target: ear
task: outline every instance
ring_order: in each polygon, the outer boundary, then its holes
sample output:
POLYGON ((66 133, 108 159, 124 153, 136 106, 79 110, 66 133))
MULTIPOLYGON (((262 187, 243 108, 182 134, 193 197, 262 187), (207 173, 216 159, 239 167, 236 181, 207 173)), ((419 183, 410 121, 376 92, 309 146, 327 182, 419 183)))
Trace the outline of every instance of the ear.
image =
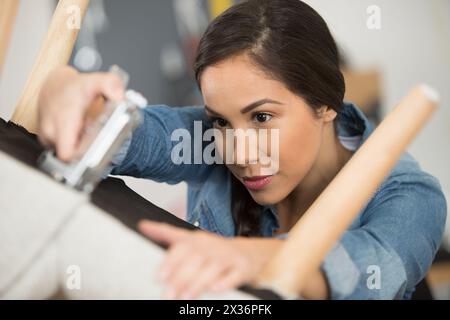
POLYGON ((318 114, 320 118, 321 119, 326 123, 331 122, 336 118, 337 114, 337 112, 331 108, 327 106, 322 106, 322 107, 318 109, 318 114))

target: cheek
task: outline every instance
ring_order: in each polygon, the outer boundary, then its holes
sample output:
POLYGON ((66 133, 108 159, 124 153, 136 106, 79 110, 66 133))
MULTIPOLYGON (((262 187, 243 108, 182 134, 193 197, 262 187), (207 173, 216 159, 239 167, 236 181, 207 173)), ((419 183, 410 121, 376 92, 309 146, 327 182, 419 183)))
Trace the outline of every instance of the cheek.
POLYGON ((214 129, 214 138, 216 151, 221 159, 226 164, 233 160, 233 142, 232 133, 230 137, 230 131, 224 130, 214 129))
POLYGON ((317 158, 320 149, 321 139, 321 128, 319 122, 314 119, 307 119, 303 121, 293 121, 288 125, 284 126, 280 131, 280 170, 284 172, 287 176, 303 177, 311 168, 317 158))

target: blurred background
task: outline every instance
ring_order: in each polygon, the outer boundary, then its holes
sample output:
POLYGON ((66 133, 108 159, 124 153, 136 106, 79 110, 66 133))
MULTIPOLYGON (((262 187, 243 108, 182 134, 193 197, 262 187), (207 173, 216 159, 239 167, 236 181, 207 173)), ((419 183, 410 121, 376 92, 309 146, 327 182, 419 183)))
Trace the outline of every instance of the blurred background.
MULTIPOLYGON (((342 57, 342 67, 347 81, 347 92, 346 99, 357 104, 376 125, 415 84, 425 82, 437 88, 442 98, 441 107, 411 146, 409 150, 425 170, 439 178, 448 200, 450 197, 450 0, 307 0, 326 20, 339 45, 342 57)), ((192 62, 198 42, 209 21, 238 0, 91 0, 90 8, 83 24, 71 62, 79 70, 88 72, 106 70, 113 64, 118 64, 131 74, 130 88, 143 92, 151 104, 166 104, 172 106, 196 105, 203 103, 193 79, 192 62)), ((56 0, 22 0, 20 4, 11 42, 0 75, 0 117, 9 120, 11 116, 44 37, 56 4, 56 0)), ((127 184, 137 192, 157 205, 181 217, 185 216, 187 186, 183 184, 172 186, 139 179, 125 178, 127 184)), ((436 264, 428 279, 436 298, 450 298, 450 267, 436 264)), ((450 232, 448 226, 444 249, 450 248, 450 232)), ((447 261, 447 254, 444 250, 440 252, 439 261, 447 261)))

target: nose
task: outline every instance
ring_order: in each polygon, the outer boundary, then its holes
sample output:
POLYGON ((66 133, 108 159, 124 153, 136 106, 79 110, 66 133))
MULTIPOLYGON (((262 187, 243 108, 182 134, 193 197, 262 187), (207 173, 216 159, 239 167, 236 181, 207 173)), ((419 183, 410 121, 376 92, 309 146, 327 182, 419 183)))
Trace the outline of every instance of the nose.
POLYGON ((233 154, 234 164, 241 167, 248 167, 246 166, 257 164, 259 160, 258 137, 256 130, 252 129, 243 130, 238 128, 234 133, 233 142, 233 154))

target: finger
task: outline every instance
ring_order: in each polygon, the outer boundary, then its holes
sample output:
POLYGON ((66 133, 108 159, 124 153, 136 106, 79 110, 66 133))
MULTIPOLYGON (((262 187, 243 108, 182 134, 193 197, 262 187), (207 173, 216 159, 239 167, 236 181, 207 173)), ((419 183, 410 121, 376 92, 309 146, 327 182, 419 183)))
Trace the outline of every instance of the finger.
POLYGON ((41 124, 38 130, 38 140, 42 146, 43 146, 47 148, 49 147, 53 144, 55 135, 55 129, 54 125, 50 122, 49 123, 41 124))
POLYGON ((174 264, 171 274, 167 278, 166 283, 168 287, 166 298, 171 299, 176 299, 180 297, 183 292, 183 289, 190 286, 190 282, 197 280, 199 271, 203 269, 202 267, 204 264, 205 260, 204 256, 196 255, 185 256, 184 261, 178 264, 174 264))
POLYGON ((180 244, 182 245, 175 245, 170 248, 167 252, 158 270, 158 275, 162 281, 167 281, 168 278, 172 277, 172 273, 176 271, 178 266, 183 264, 182 263, 189 258, 192 249, 188 246, 180 244))
POLYGON ((97 96, 101 95, 105 96, 109 100, 123 100, 125 93, 125 89, 124 85, 121 80, 118 76, 112 73, 94 73, 84 75, 84 85, 86 90, 85 93, 88 100, 93 101, 97 96))
POLYGON ((170 245, 182 239, 187 236, 191 232, 175 227, 171 226, 167 224, 154 222, 147 220, 143 220, 138 223, 138 230, 143 234, 149 238, 155 241, 163 244, 170 245))
POLYGON ((83 124, 83 115, 75 106, 66 108, 63 112, 58 115, 59 119, 56 123, 56 139, 55 143, 57 156, 63 161, 68 162, 72 159, 75 153, 79 140, 80 134, 82 130, 83 124))
POLYGON ((236 269, 232 269, 234 270, 231 270, 219 280, 211 284, 211 286, 207 289, 213 292, 221 292, 232 289, 238 287, 244 283, 244 277, 242 273, 238 270, 236 269))
POLYGON ((206 267, 202 268, 201 272, 197 272, 198 276, 195 276, 185 283, 182 288, 178 289, 182 291, 181 295, 181 299, 190 300, 195 299, 208 289, 214 282, 220 281, 221 277, 225 274, 227 268, 226 264, 215 262, 210 264, 206 267))

